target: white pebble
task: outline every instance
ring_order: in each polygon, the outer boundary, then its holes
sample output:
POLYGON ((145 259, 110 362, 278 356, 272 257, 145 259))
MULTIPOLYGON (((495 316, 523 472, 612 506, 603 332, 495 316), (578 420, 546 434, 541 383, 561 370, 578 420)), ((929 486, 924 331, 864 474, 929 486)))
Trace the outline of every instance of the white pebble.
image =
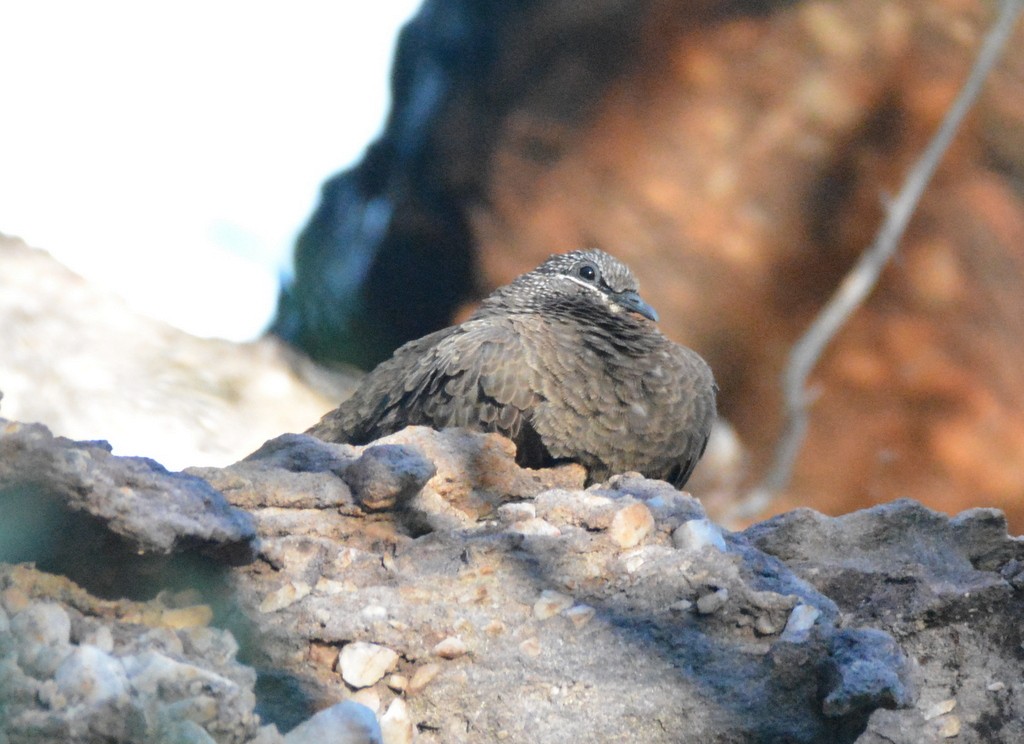
POLYGON ((693 519, 685 522, 673 531, 672 538, 673 546, 679 550, 690 551, 696 551, 708 546, 713 547, 724 553, 727 549, 726 544, 720 528, 708 519, 693 519))
POLYGON ((387 673, 393 670, 398 660, 398 654, 391 649, 380 645, 366 642, 354 642, 345 645, 342 649, 339 658, 338 667, 345 682, 354 687, 359 688, 371 686, 377 682, 387 673))
POLYGON ((791 612, 781 636, 782 640, 796 643, 804 641, 808 636, 810 630, 821 614, 819 610, 810 605, 798 604, 791 612))

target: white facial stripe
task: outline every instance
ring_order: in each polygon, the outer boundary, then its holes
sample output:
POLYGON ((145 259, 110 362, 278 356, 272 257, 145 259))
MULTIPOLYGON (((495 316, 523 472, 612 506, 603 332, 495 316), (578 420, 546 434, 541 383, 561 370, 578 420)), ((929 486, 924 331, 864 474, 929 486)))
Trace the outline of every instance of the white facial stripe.
POLYGON ((583 280, 571 275, 562 275, 567 279, 575 283, 599 294, 600 294, 603 298, 606 294, 592 284, 584 281, 583 280))

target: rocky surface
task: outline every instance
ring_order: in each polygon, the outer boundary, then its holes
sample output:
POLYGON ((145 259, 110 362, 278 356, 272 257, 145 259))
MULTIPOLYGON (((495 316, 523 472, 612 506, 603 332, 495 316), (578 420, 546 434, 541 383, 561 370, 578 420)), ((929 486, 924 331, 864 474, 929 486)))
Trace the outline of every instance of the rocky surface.
MULTIPOLYGON (((446 324, 461 306, 532 267, 550 253, 594 244, 632 265, 669 336, 708 358, 722 389, 721 408, 752 453, 751 477, 762 475, 781 428, 778 381, 789 350, 877 230, 887 202, 927 143, 962 83, 998 4, 957 0, 801 0, 794 2, 685 1, 580 3, 570 0, 508 4, 463 0, 428 0, 401 38, 395 60, 392 111, 387 127, 357 167, 330 180, 296 251, 297 278, 280 307, 276 330, 320 358, 378 360, 399 342, 446 324)), ((997 505, 1024 531, 1024 346, 1024 252, 1024 24, 1019 24, 1005 56, 941 166, 880 286, 837 339, 814 378, 818 393, 792 491, 776 508, 806 505, 837 514, 904 494, 951 514, 969 506, 997 505)))
POLYGON ((281 431, 304 430, 332 407, 354 386, 352 374, 330 373, 311 364, 308 359, 271 338, 242 344, 216 339, 198 338, 133 311, 122 299, 82 279, 42 251, 0 234, 0 387, 3 391, 2 416, 19 421, 43 423, 57 434, 78 439, 103 438, 120 454, 148 456, 173 469, 193 465, 226 465, 241 458, 281 431))
MULTIPOLYGON (((0 510, 25 490, 69 503, 67 519, 92 522, 123 540, 116 521, 94 517, 129 492, 152 509, 148 522, 179 525, 183 537, 195 526, 176 517, 192 492, 210 495, 211 523, 245 512, 256 532, 248 562, 227 559, 218 551, 192 555, 195 584, 131 599, 130 567, 101 600, 64 576, 22 564, 0 569, 0 740, 127 741, 266 742, 321 740, 332 734, 347 742, 627 741, 674 742, 851 742, 1014 741, 1024 734, 1024 671, 1018 618, 1023 610, 1024 543, 1008 536, 1000 512, 973 510, 951 519, 906 500, 835 519, 801 509, 734 534, 712 523, 699 502, 663 483, 627 474, 581 491, 585 473, 577 466, 531 472, 515 466, 509 442, 497 436, 411 428, 363 447, 328 444, 304 435, 280 436, 235 465, 138 479, 133 460, 113 457, 92 443, 74 444, 10 423, 0 433, 0 448, 10 438, 37 463, 64 458, 83 484, 103 473, 115 488, 68 490, 69 472, 40 469, 36 478, 0 483, 0 510), (88 509, 69 506, 76 498, 94 502, 88 509)), ((162 547, 137 539, 123 562, 143 561, 162 547)), ((165 543, 174 555, 193 552, 186 538, 165 543)), ((98 557, 85 546, 78 558, 86 566, 98 557)))

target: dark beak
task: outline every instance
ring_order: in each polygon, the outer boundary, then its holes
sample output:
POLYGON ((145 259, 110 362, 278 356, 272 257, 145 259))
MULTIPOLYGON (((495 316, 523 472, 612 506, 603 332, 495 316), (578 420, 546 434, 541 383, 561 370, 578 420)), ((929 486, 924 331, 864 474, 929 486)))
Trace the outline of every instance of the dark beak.
POLYGON ((618 293, 612 295, 615 302, 627 310, 637 313, 652 321, 657 322, 659 318, 657 311, 642 299, 636 291, 629 290, 618 293))

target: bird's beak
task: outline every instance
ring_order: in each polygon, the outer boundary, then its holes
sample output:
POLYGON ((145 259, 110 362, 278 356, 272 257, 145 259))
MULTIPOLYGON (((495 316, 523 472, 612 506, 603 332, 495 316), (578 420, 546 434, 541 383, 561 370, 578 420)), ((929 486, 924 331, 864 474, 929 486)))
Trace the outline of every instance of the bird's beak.
POLYGON ((657 312, 647 303, 642 299, 636 291, 628 290, 611 295, 615 302, 627 310, 637 313, 655 322, 659 320, 657 312))

